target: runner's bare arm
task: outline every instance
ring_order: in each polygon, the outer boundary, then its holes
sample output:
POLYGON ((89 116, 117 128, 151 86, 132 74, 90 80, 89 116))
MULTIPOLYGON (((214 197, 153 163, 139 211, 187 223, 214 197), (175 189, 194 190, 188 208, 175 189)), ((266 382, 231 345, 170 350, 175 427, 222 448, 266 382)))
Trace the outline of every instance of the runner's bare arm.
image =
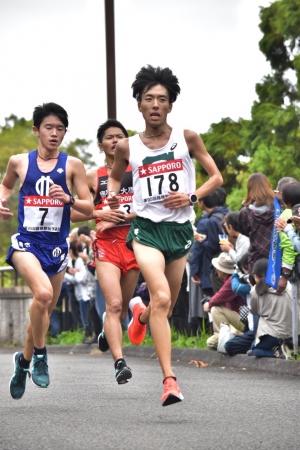
POLYGON ((19 176, 17 171, 18 169, 20 158, 17 157, 20 155, 14 155, 9 159, 6 171, 3 178, 2 184, 0 184, 0 219, 7 220, 11 218, 13 214, 7 206, 7 202, 11 196, 16 182, 19 176))
POLYGON ((70 163, 72 184, 75 189, 77 196, 76 200, 72 208, 77 211, 87 216, 91 216, 93 210, 93 206, 86 178, 86 174, 85 169, 83 163, 79 159, 75 158, 71 158, 70 163))
POLYGON ((119 141, 115 149, 114 159, 114 163, 108 180, 108 202, 111 209, 118 208, 118 201, 117 194, 119 193, 122 179, 123 176, 129 163, 129 146, 128 139, 123 139, 119 141))
MULTIPOLYGON (((86 172, 86 178, 88 187, 90 191, 90 195, 96 196, 95 195, 95 194, 97 187, 97 171, 95 170, 90 170, 86 172)), ((77 211, 73 208, 71 208, 71 222, 74 222, 73 223, 86 221, 94 219, 97 215, 94 215, 95 210, 88 216, 78 211, 77 211)))
POLYGON ((201 138, 196 132, 188 130, 184 130, 184 134, 187 145, 192 156, 194 158, 198 161, 210 177, 202 186, 198 188, 195 192, 198 198, 201 198, 207 195, 222 185, 223 181, 223 178, 214 161, 207 151, 205 146, 201 138))
MULTIPOLYGON (((199 199, 207 195, 217 188, 222 184, 223 180, 222 176, 217 167, 214 161, 207 151, 202 140, 198 134, 189 130, 185 130, 184 133, 185 138, 190 153, 202 166, 211 178, 195 191, 195 193, 199 199)), ((166 208, 173 209, 178 209, 190 205, 190 201, 187 193, 175 192, 170 191, 168 196, 163 200, 163 204, 166 208)))

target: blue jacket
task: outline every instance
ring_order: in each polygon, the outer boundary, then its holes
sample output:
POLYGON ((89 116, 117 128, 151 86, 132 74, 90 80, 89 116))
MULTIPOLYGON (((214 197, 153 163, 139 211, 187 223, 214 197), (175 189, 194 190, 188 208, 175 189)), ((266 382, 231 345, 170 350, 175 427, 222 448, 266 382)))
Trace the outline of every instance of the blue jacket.
POLYGON ((242 283, 240 282, 238 273, 233 273, 232 276, 231 283, 231 287, 234 293, 235 293, 242 296, 245 300, 246 301, 247 300, 247 296, 250 292, 251 291, 251 287, 250 284, 246 283, 242 283))
POLYGON ((225 206, 220 206, 215 208, 208 214, 202 216, 197 223, 197 232, 207 236, 205 240, 201 242, 194 242, 192 252, 192 256, 190 266, 191 275, 198 275, 201 281, 200 287, 204 288, 211 288, 210 273, 212 269, 212 265, 211 262, 212 258, 220 254, 219 235, 223 233, 220 223, 221 223, 222 219, 230 210, 225 206), (219 214, 223 217, 219 217, 214 214, 219 214))

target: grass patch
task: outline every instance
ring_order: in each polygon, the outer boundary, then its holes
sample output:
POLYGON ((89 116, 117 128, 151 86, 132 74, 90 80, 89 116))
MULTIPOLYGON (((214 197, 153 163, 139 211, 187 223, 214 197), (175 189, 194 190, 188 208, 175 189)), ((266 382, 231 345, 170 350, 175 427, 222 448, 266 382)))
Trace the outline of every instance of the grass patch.
MULTIPOLYGON (((177 332, 172 326, 171 331, 171 340, 173 348, 198 348, 207 349, 206 341, 209 335, 202 333, 201 335, 193 336, 188 337, 184 334, 177 332)), ((78 330, 76 331, 65 331, 58 335, 57 338, 53 338, 48 334, 46 341, 47 345, 71 345, 82 344, 84 339, 84 330, 78 330)), ((147 334, 141 346, 154 346, 152 337, 147 334)), ((129 339, 126 331, 124 331, 123 336, 123 346, 133 346, 129 339)))
POLYGON ((84 339, 84 331, 82 330, 77 330, 75 331, 65 331, 61 333, 56 337, 58 338, 53 338, 49 335, 47 336, 46 343, 51 345, 71 345, 82 344, 84 339))
MULTIPOLYGON (((206 341, 210 335, 203 333, 199 335, 195 336, 187 336, 186 334, 180 333, 172 327, 171 330, 171 342, 173 348, 198 348, 207 349, 206 341)), ((147 334, 141 346, 154 346, 153 339, 147 334)), ((133 345, 130 341, 126 332, 124 332, 123 337, 123 345, 131 346, 133 345)))

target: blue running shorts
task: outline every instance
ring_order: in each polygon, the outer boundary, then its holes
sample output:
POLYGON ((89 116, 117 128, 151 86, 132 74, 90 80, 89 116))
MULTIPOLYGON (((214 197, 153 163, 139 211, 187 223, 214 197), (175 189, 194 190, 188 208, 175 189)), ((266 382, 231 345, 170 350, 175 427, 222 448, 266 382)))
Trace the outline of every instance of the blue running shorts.
POLYGON ((11 237, 11 246, 8 251, 6 262, 16 270, 12 262, 12 256, 14 251, 31 252, 39 261, 43 270, 47 276, 51 276, 60 272, 66 268, 68 263, 68 256, 69 246, 67 240, 56 243, 47 244, 30 239, 28 236, 23 236, 18 233, 11 237))

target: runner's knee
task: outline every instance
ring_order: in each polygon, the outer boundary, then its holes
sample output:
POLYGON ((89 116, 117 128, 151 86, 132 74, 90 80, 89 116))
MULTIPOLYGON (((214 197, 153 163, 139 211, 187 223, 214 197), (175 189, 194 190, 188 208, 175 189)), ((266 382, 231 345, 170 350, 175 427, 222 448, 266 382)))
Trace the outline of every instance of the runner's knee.
POLYGON ((157 310, 162 310, 166 312, 168 316, 169 315, 171 307, 171 300, 168 294, 166 293, 161 291, 154 294, 151 298, 151 313, 155 312, 157 310))
POLYGON ((111 302, 110 302, 109 306, 107 303, 106 307, 106 311, 107 315, 111 315, 109 314, 116 315, 120 315, 122 311, 122 301, 120 300, 115 300, 111 302))
POLYGON ((52 301, 52 292, 44 288, 42 288, 38 290, 40 291, 34 293, 34 302, 44 309, 45 308, 49 309, 48 308, 52 301))

